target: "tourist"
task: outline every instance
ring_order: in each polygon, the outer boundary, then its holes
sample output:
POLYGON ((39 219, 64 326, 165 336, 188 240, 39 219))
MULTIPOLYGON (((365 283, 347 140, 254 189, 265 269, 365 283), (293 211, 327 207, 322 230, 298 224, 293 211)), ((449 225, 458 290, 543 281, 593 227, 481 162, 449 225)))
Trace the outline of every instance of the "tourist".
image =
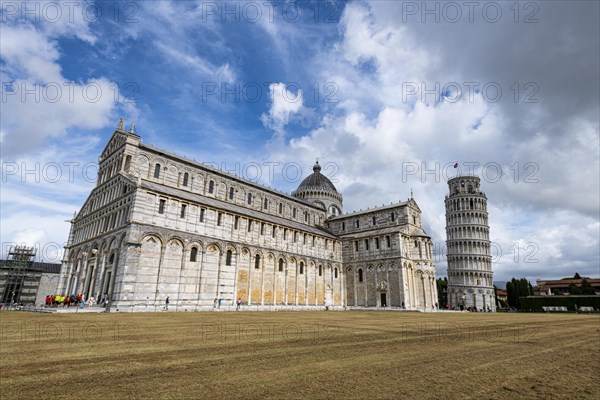
POLYGON ((165 302, 165 310, 167 310, 168 312, 169 300, 169 296, 167 296, 165 302))
POLYGON ((218 300, 218 303, 217 308, 220 309, 221 304, 222 300, 220 297, 218 300))
POLYGON ((241 306, 242 300, 241 302, 241 298, 238 298, 237 303, 236 311, 239 311, 241 306))

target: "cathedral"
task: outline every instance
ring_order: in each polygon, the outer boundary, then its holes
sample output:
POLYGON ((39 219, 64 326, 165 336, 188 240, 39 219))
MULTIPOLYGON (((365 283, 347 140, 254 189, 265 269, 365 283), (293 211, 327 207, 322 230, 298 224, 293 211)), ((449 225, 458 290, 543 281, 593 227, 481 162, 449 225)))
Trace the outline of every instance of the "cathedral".
POLYGON ((420 209, 414 199, 357 212, 343 214, 343 196, 315 163, 311 174, 289 195, 143 143, 133 127, 128 131, 123 129, 121 121, 100 155, 97 182, 79 212, 73 217, 63 260, 58 291, 65 294, 83 294, 84 298, 100 301, 113 311, 152 311, 163 308, 168 297, 170 310, 201 311, 215 308, 234 309, 239 301, 247 309, 267 310, 342 309, 371 307, 430 311, 438 305, 431 239, 423 229, 420 209))

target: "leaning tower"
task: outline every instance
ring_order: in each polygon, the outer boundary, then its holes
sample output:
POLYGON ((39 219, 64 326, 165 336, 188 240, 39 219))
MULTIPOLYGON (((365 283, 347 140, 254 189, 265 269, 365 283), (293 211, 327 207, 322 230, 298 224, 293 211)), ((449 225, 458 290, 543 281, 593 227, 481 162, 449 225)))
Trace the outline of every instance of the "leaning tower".
POLYGON ((459 176, 448 180, 450 193, 445 197, 447 248, 448 278, 448 301, 451 307, 462 309, 474 307, 478 310, 488 310, 495 311, 495 296, 493 287, 487 206, 487 199, 484 193, 480 191, 480 178, 475 176, 459 176))

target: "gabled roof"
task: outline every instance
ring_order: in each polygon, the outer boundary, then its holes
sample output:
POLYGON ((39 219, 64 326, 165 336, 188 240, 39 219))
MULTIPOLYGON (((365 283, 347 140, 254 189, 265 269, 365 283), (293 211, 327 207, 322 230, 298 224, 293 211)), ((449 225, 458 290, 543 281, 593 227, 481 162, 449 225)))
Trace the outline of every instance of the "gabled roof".
POLYGON ((106 144, 104 148, 100 154, 100 158, 104 158, 108 156, 113 153, 116 149, 120 148, 124 144, 125 144, 127 139, 127 135, 130 134, 139 137, 136 133, 129 133, 121 129, 117 128, 111 137, 106 144))
MULTIPOLYGON (((96 185, 92 190, 81 207, 79 211, 72 221, 73 222, 90 214, 82 214, 81 212, 85 209, 89 202, 94 196, 96 191, 101 187, 96 185)), ((136 184, 130 177, 120 172, 109 180, 120 179, 132 186, 136 186, 136 184)), ((104 205, 107 206, 109 205, 104 205)))

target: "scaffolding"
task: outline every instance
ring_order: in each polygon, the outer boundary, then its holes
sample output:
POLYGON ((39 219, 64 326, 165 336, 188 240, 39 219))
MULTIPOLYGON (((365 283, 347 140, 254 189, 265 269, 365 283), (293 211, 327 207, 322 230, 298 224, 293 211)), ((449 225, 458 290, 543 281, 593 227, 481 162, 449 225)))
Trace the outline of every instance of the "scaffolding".
POLYGON ((10 248, 8 255, 8 260, 3 260, 0 265, 0 286, 2 303, 15 304, 34 304, 40 281, 42 271, 35 268, 34 263, 35 251, 33 247, 21 246, 16 245, 10 248))

